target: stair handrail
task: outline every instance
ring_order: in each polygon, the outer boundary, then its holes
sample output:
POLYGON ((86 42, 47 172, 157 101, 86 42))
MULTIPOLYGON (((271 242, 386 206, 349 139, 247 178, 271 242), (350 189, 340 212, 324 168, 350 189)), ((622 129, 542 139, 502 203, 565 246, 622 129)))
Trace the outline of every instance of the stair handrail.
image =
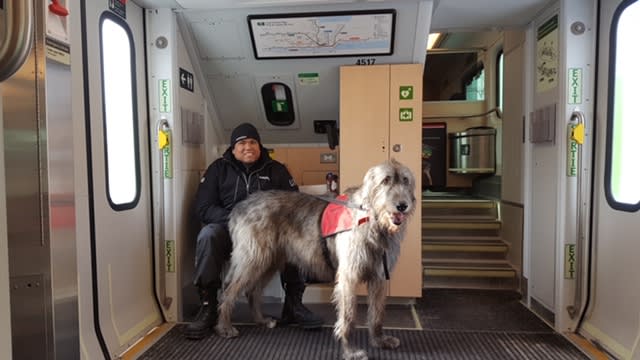
POLYGON ((30 50, 33 39, 33 29, 34 25, 33 14, 33 0, 13 0, 5 2, 6 9, 4 27, 4 38, 0 39, 0 83, 13 75, 25 62, 30 50))

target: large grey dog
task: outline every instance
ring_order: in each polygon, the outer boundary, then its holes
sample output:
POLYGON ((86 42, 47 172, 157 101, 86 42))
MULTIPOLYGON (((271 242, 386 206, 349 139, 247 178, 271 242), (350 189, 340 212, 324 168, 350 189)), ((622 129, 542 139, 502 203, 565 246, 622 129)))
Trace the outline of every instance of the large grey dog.
POLYGON ((399 339, 381 333, 385 302, 385 280, 397 261, 408 220, 415 210, 416 200, 414 195, 415 179, 409 168, 394 159, 368 169, 360 187, 348 189, 345 193, 348 197, 341 205, 308 194, 275 190, 258 192, 251 195, 232 210, 229 223, 233 247, 229 271, 225 279, 225 288, 221 301, 216 332, 223 337, 235 337, 239 333, 231 324, 231 314, 236 300, 242 292, 246 292, 255 322, 272 328, 277 323, 272 319, 263 317, 260 309, 262 292, 267 282, 288 261, 316 279, 335 283, 333 301, 337 308, 337 319, 333 332, 342 345, 343 359, 367 359, 367 352, 350 344, 349 337, 355 325, 357 305, 356 288, 360 282, 368 286, 368 327, 370 342, 374 347, 395 348, 399 346, 399 339), (347 223, 351 223, 351 229, 334 229, 338 234, 323 235, 321 228, 325 227, 321 218, 326 209, 340 207, 347 203, 347 223))

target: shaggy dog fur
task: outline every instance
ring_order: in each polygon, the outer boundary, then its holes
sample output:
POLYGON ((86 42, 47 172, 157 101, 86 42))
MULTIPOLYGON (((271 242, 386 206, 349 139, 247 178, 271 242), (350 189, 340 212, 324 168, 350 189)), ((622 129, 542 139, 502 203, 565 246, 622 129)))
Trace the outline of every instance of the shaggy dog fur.
POLYGON ((369 168, 360 187, 346 190, 355 221, 353 229, 322 239, 320 226, 322 213, 328 201, 304 193, 280 191, 262 191, 253 194, 234 208, 230 216, 230 229, 233 247, 229 271, 225 279, 225 288, 219 308, 219 315, 216 331, 222 337, 235 337, 239 333, 231 324, 231 314, 236 300, 242 292, 246 292, 255 322, 272 328, 277 323, 272 319, 263 317, 260 309, 262 292, 266 284, 285 262, 293 263, 316 279, 335 283, 333 301, 337 308, 337 320, 334 327, 334 335, 342 343, 343 359, 367 359, 367 352, 353 346, 349 339, 355 324, 357 304, 356 291, 358 283, 365 283, 368 288, 368 327, 370 342, 374 347, 395 348, 399 346, 399 339, 382 334, 382 323, 385 305, 385 261, 390 272, 393 268, 400 252, 400 246, 409 218, 413 214, 416 205, 414 176, 408 168, 394 160, 369 168))

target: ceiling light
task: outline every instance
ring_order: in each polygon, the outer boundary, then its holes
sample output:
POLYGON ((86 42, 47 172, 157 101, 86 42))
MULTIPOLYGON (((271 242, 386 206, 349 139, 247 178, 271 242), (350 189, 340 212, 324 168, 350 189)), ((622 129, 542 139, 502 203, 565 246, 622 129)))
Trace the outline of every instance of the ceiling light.
POLYGON ((441 37, 441 33, 430 33, 428 37, 427 51, 433 48, 441 37))

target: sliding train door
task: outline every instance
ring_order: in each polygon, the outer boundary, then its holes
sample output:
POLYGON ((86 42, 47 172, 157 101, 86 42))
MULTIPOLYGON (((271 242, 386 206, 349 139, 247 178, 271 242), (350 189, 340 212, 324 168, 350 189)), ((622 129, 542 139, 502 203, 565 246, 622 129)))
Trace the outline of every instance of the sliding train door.
POLYGON ((154 251, 152 239, 152 212, 151 201, 147 103, 145 85, 145 67, 143 10, 131 1, 112 0, 81 1, 83 42, 85 116, 87 133, 87 153, 93 307, 95 335, 105 357, 115 358, 147 332, 162 322, 162 315, 156 300, 154 288, 154 251))
POLYGON ((638 159, 638 134, 640 130, 637 101, 640 72, 638 57, 637 37, 640 32, 640 0, 601 0, 599 14, 600 18, 599 35, 597 95, 595 172, 593 194, 592 263, 590 301, 580 332, 588 338, 594 339, 617 358, 626 359, 640 359, 640 282, 637 269, 640 256, 640 171, 638 159))

